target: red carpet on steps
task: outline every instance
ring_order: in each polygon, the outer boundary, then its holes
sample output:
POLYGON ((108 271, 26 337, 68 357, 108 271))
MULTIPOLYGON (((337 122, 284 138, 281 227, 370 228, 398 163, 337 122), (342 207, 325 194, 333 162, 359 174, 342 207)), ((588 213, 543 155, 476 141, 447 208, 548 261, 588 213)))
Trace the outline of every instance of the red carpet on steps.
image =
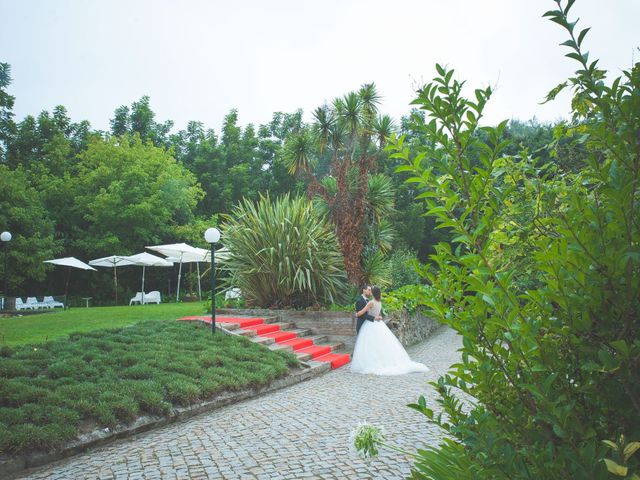
MULTIPOLYGON (((281 331, 279 325, 273 324, 265 324, 263 318, 259 318, 216 316, 216 323, 232 323, 237 324, 242 330, 251 330, 256 332, 256 336, 272 338, 276 343, 291 346, 296 353, 309 353, 314 361, 325 362, 331 363, 332 370, 338 368, 350 362, 350 355, 331 353, 331 347, 319 345, 314 345, 313 340, 308 338, 298 338, 296 332, 281 331)), ((200 321, 211 324, 211 315, 205 316, 190 316, 177 319, 180 321, 200 321)))
POLYGON ((269 338, 273 338, 276 343, 280 343, 282 341, 292 339, 297 337, 296 332, 282 331, 273 332, 262 334, 260 336, 269 338))
POLYGON ((276 324, 259 324, 261 325, 240 326, 245 330, 252 330, 256 332, 256 335, 261 336, 259 335, 280 331, 280 326, 276 324))
POLYGON ((298 353, 307 353, 311 355, 313 359, 315 359, 320 356, 322 356, 331 352, 331 348, 327 346, 311 345, 313 346, 308 346, 299 350, 298 349, 298 353))
POLYGON ((350 355, 344 354, 340 354, 328 353, 328 354, 318 357, 313 360, 323 362, 331 362, 332 369, 336 369, 350 362, 350 355))
POLYGON ((284 345, 288 345, 292 347, 294 351, 296 351, 302 348, 307 347, 313 345, 313 340, 306 338, 292 338, 294 339, 285 340, 277 342, 284 345))

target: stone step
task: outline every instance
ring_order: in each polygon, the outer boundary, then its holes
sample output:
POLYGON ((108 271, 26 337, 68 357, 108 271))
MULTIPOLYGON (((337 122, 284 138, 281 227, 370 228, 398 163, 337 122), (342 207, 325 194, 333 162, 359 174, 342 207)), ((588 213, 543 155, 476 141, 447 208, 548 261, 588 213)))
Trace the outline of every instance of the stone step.
POLYGON ((326 335, 308 335, 305 337, 312 339, 313 343, 316 345, 328 343, 328 336, 326 335))
POLYGON ((234 323, 222 323, 216 322, 216 325, 219 325, 227 330, 232 331, 238 330, 240 328, 238 324, 234 323))
POLYGON ((295 325, 292 325, 291 327, 287 329, 287 330, 295 333, 297 337, 310 337, 312 336, 312 332, 310 329, 306 328, 302 329, 298 328, 297 329, 295 325))
POLYGON ((310 340, 312 339, 304 338, 293 338, 295 339, 286 340, 282 342, 280 342, 280 344, 285 345, 290 345, 294 350, 298 350, 312 345, 314 343, 310 340))
POLYGON ((278 350, 282 350, 292 352, 294 351, 292 346, 278 343, 273 343, 275 344, 268 345, 267 348, 274 351, 278 350))
POLYGON ((344 348, 344 343, 342 342, 324 342, 320 345, 325 346, 327 346, 331 348, 331 352, 334 353, 338 351, 342 351, 344 348))
POLYGON ((220 316, 216 316, 216 323, 235 323, 242 328, 255 325, 260 325, 264 324, 264 319, 257 317, 240 317, 220 316))
POLYGON ((314 361, 319 362, 323 362, 330 363, 332 369, 336 369, 340 367, 349 363, 350 361, 350 355, 344 354, 340 354, 331 353, 315 358, 314 361))
POLYGON ((237 329, 237 334, 247 337, 254 337, 256 336, 256 332, 253 330, 247 330, 239 329, 238 331, 237 329))
POLYGON ((280 324, 261 324, 259 325, 255 325, 243 327, 244 330, 248 330, 253 331, 258 335, 266 333, 272 333, 270 332, 280 331, 280 324))
POLYGON ((262 317, 264 321, 265 324, 278 323, 279 321, 279 317, 277 316, 271 316, 267 317, 262 317))
POLYGON ((268 333, 262 334, 263 338, 264 337, 272 338, 275 342, 280 342, 294 338, 296 338, 296 333, 292 331, 288 331, 287 330, 283 331, 279 331, 268 333))
POLYGON ((267 345, 271 345, 275 343, 275 341, 273 338, 260 336, 253 336, 255 337, 250 337, 252 342, 260 344, 267 346, 267 345))
POLYGON ((295 353, 300 354, 305 354, 309 355, 314 359, 330 353, 332 352, 329 346, 317 345, 311 345, 300 349, 295 353))
POLYGON ((299 351, 294 351, 295 355, 297 356, 300 361, 307 361, 312 359, 313 358, 311 354, 309 353, 303 353, 299 351))

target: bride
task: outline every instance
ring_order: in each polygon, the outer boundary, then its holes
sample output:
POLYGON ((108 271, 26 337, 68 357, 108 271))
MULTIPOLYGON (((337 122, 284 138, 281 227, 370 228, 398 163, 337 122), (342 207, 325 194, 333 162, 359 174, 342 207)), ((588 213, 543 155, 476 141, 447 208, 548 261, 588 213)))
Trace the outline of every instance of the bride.
POLYGON ((372 292, 374 298, 361 310, 357 313, 358 317, 368 312, 376 320, 372 321, 365 321, 358 334, 351 361, 351 371, 355 373, 383 375, 399 375, 414 372, 425 372, 429 370, 423 363, 412 361, 400 342, 382 320, 380 313, 382 308, 381 299, 381 289, 374 285, 372 292))

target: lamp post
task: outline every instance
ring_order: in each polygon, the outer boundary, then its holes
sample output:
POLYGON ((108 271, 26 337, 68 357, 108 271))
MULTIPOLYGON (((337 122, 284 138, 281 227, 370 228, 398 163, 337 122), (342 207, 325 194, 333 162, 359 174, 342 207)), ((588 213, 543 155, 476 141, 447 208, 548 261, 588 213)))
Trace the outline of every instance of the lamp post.
POLYGON ((216 328, 215 323, 215 313, 216 309, 215 300, 215 267, 214 248, 214 244, 220 240, 220 232, 216 227, 212 227, 205 230, 204 237, 207 242, 210 243, 211 249, 211 306, 212 310, 211 315, 211 328, 212 334, 215 333, 216 328))
POLYGON ((11 232, 5 231, 0 234, 0 241, 2 241, 4 248, 4 289, 3 293, 4 297, 2 305, 5 307, 8 297, 8 264, 7 260, 8 244, 12 237, 11 232))

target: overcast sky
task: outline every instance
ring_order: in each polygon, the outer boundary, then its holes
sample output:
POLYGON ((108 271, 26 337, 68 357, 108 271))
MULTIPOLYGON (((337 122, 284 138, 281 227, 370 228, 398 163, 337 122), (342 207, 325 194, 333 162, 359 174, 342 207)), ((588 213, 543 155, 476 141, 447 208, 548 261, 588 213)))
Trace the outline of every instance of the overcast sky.
MULTIPOLYGON (((550 0, 325 0, 321 1, 301 0, 0 0, 0 61, 11 64, 13 81, 8 92, 16 97, 14 111, 17 120, 63 104, 74 121, 89 120, 94 128, 107 130, 114 110, 149 94, 157 121, 174 120, 176 129, 184 128, 189 120, 197 120, 218 131, 224 116, 231 108, 238 108, 240 125, 268 123, 274 111, 290 112, 302 107, 308 120, 314 107, 373 81, 384 98, 381 110, 397 118, 407 113, 416 87, 434 76, 436 61, 454 68, 470 87, 493 85, 497 89, 486 112, 487 124, 510 118, 552 121, 567 115, 570 98, 566 95, 550 105, 538 105, 548 91, 574 71, 578 64, 564 57, 565 49, 557 45, 567 38, 560 27, 540 16, 556 4, 550 0)), ((640 59, 640 0, 577 0, 572 15, 581 17, 580 27, 593 27, 584 42, 591 56, 616 75, 640 59)))

